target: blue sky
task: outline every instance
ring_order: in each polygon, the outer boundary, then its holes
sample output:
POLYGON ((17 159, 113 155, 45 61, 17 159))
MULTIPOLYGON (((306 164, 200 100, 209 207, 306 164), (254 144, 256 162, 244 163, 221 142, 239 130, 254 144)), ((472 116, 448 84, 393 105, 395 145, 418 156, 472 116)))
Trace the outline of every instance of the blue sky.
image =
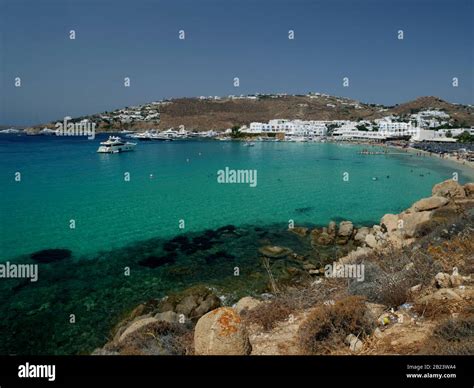
POLYGON ((473 2, 469 0, 217 0, 131 1, 85 0, 0 0, 0 124, 27 125, 59 119, 67 115, 78 116, 171 97, 240 94, 263 92, 303 93, 316 91, 359 99, 364 102, 395 104, 426 95, 436 95, 451 102, 473 103, 473 2), (131 77, 131 88, 123 87, 123 77, 131 77), (342 87, 342 77, 349 77, 350 87, 342 87), (233 87, 233 77, 240 77, 240 88, 233 87), (452 77, 459 77, 459 87, 452 88, 452 77), (295 40, 288 40, 289 29, 295 30, 295 40), (186 40, 178 40, 178 32, 185 30, 186 40), (21 76, 22 87, 15 87, 14 79, 21 76), (397 32, 404 29, 404 40, 397 40, 397 32), (76 40, 70 40, 68 32, 76 30, 76 40))

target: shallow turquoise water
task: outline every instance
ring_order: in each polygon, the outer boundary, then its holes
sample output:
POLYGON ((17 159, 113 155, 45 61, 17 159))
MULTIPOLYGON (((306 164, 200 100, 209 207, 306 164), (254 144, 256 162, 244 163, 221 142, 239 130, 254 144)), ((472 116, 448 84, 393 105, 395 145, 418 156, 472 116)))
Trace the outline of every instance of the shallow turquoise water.
POLYGON ((95 153, 99 141, 71 138, 1 136, 0 141, 1 218, 0 255, 3 260, 50 247, 67 247, 77 255, 94 253, 99 250, 121 247, 138 240, 154 237, 170 237, 180 232, 178 221, 184 218, 186 231, 197 231, 229 224, 240 225, 287 224, 291 218, 297 223, 327 224, 331 219, 348 219, 361 224, 377 222, 383 214, 402 210, 421 197, 428 196, 434 183, 451 178, 454 171, 459 173, 461 182, 473 179, 471 173, 457 164, 442 163, 439 159, 411 155, 358 155, 359 146, 326 144, 258 143, 253 147, 244 147, 240 143, 209 141, 189 141, 158 143, 139 143, 136 152, 113 155, 103 155, 95 153), (245 184, 217 184, 216 173, 227 166, 232 169, 257 169, 258 187, 252 188, 245 184), (18 170, 22 175, 21 182, 14 182, 14 174, 18 170), (75 219, 76 229, 69 229, 70 219, 75 219), (123 181, 125 172, 130 172, 130 182, 123 181), (349 182, 342 180, 345 172, 349 173, 349 182))
MULTIPOLYGON (((304 240, 287 231, 288 220, 293 219, 296 224, 326 224, 330 220, 350 219, 359 224, 370 224, 378 221, 383 214, 402 210, 421 197, 429 195, 433 184, 452 177, 453 172, 458 172, 461 183, 472 179, 472 172, 457 164, 443 162, 438 159, 404 154, 364 156, 357 153, 363 147, 327 144, 258 143, 253 147, 245 147, 239 143, 211 141, 187 141, 167 143, 140 143, 136 152, 116 155, 100 155, 95 152, 98 143, 81 139, 4 136, 0 139, 0 259, 32 264, 30 254, 42 249, 61 248, 72 250, 72 258, 39 265, 39 279, 35 284, 23 279, 0 279, 0 354, 72 354, 89 352, 106 342, 111 329, 125 312, 140 303, 201 283, 213 287, 230 302, 249 294, 268 291, 268 278, 257 249, 270 243, 288 247, 315 264, 333 258, 335 247, 326 252, 317 252, 304 240), (226 167, 234 169, 257 169, 257 186, 217 183, 217 171, 226 167), (22 182, 15 182, 14 175, 17 171, 22 173, 22 182), (178 219, 185 219, 185 230, 178 229, 178 219), (131 172, 131 182, 124 182, 124 172, 131 172), (76 229, 69 229, 69 219, 76 219, 76 229), (69 323, 69 314, 76 314, 76 323, 69 323), (131 276, 124 276, 124 267, 131 268, 131 276), (182 242, 178 244, 170 240, 178 235, 182 242), (235 267, 240 268, 240 276, 234 276, 235 267), (345 172, 349 173, 349 181, 342 180, 345 172), (229 223, 235 226, 218 230, 229 223)), ((272 260, 272 271, 280 279, 290 272, 285 269, 302 265, 293 260, 272 260)))

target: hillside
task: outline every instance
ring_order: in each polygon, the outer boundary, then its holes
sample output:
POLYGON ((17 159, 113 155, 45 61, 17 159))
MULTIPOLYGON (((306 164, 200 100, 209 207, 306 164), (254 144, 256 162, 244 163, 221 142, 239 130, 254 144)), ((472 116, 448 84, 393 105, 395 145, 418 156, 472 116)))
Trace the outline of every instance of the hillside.
MULTIPOLYGON (((126 129, 138 130, 152 128, 166 129, 172 127, 176 128, 182 125, 189 130, 224 130, 233 126, 247 125, 254 121, 266 121, 279 118, 313 120, 371 120, 393 114, 404 117, 422 110, 435 109, 442 110, 450 115, 452 120, 459 125, 474 126, 474 110, 472 106, 451 104, 436 97, 421 97, 415 100, 391 107, 374 104, 368 104, 345 98, 331 96, 323 94, 312 94, 310 95, 266 95, 232 98, 182 98, 147 104, 143 106, 126 108, 112 112, 104 112, 112 119, 103 119, 104 114, 97 114, 76 118, 77 120, 86 118, 97 123, 98 131, 105 132, 126 129), (137 113, 142 112, 159 112, 160 119, 143 120, 139 118, 125 122, 117 118, 123 112, 127 112, 127 108, 137 113)), ((33 127, 28 130, 34 132, 46 126, 53 128, 54 122, 33 127)))

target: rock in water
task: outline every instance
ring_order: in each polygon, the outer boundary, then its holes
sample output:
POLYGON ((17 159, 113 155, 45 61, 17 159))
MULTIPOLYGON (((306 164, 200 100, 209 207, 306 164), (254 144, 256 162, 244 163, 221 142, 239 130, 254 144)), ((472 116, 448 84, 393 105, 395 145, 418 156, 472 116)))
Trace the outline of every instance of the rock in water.
POLYGON ((339 227, 337 234, 337 244, 342 245, 346 244, 349 240, 351 237, 354 230, 354 229, 353 225, 351 221, 344 221, 340 222, 339 227))
POLYGON ((343 221, 339 223, 338 236, 349 238, 352 234, 353 230, 353 223, 350 221, 343 221))
POLYGON ((264 246, 259 249, 259 252, 265 256, 270 258, 274 258, 274 259, 286 257, 292 253, 291 249, 283 247, 275 246, 264 246))
POLYGON ((290 228, 289 231, 296 234, 301 237, 305 237, 308 233, 309 229, 305 227, 292 227, 294 228, 290 228))
POLYGON ((241 321, 239 314, 233 308, 227 307, 223 307, 212 311, 201 317, 196 324, 194 336, 195 354, 198 355, 246 355, 250 354, 251 348, 247 332, 241 321))
POLYGON ((68 249, 46 249, 44 250, 38 251, 34 253, 30 256, 32 260, 41 263, 48 263, 60 261, 71 257, 72 251, 68 249))

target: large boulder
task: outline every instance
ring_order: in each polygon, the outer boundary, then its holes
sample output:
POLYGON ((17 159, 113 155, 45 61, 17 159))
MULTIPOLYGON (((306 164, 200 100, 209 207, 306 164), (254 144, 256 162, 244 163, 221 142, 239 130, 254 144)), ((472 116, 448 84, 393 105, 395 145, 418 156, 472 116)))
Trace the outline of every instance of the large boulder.
POLYGON ((386 214, 382 217, 381 221, 381 225, 389 234, 398 230, 399 215, 390 214, 386 214))
POLYGON ((449 202, 449 199, 445 197, 439 196, 433 196, 431 197, 422 199, 414 203, 410 209, 411 211, 416 212, 431 210, 439 208, 445 205, 449 202))
POLYGON ((227 307, 222 307, 208 313, 199 319, 195 328, 194 339, 195 355, 246 355, 250 354, 251 348, 247 332, 241 321, 240 315, 233 308, 227 307))
POLYGON ((337 234, 337 244, 342 245, 348 243, 348 242, 352 235, 354 231, 354 228, 352 222, 348 221, 343 221, 339 224, 339 228, 337 234))
POLYGON ((354 240, 360 243, 366 242, 365 241, 366 236, 370 233, 370 228, 366 227, 361 227, 357 232, 354 237, 354 240))
POLYGON ((334 221, 330 221, 327 228, 327 233, 331 236, 335 236, 336 234, 336 222, 334 221))
POLYGON ((341 237, 349 238, 352 234, 354 227, 353 228, 353 223, 350 221, 343 221, 339 223, 338 236, 341 237))
POLYGON ((401 229, 405 237, 411 238, 414 237, 418 237, 423 234, 426 228, 430 223, 432 216, 432 211, 420 211, 422 212, 410 213, 402 213, 401 218, 403 222, 401 229))
POLYGON ((208 312, 220 306, 221 302, 218 296, 214 292, 213 290, 200 284, 187 289, 179 293, 173 294, 164 299, 161 303, 158 311, 163 312, 172 311, 178 314, 183 314, 187 319, 196 320, 208 312))
POLYGON ((368 247, 373 248, 377 248, 378 244, 377 240, 373 234, 368 234, 365 239, 365 243, 366 243, 368 247))
POLYGON ((466 195, 464 189, 457 181, 451 180, 447 180, 435 185, 432 189, 432 196, 440 196, 448 198, 464 198, 466 195))

